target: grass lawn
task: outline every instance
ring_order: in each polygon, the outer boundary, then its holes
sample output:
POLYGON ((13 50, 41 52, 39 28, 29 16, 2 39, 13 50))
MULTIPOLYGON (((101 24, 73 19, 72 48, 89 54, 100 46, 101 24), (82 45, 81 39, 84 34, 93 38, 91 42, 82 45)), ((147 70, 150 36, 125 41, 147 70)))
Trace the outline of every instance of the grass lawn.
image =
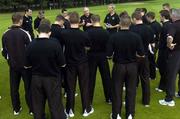
MULTIPOLYGON (((161 106, 158 104, 158 100, 164 98, 164 93, 158 93, 154 90, 157 86, 159 81, 159 73, 157 73, 157 80, 153 81, 151 81, 151 105, 149 108, 145 108, 141 103, 141 89, 139 86, 138 90, 136 104, 136 119, 180 119, 180 99, 175 99, 176 103, 176 107, 167 107, 161 106)), ((21 97, 21 104, 23 108, 23 109, 22 113, 18 116, 13 116, 11 104, 10 92, 9 83, 9 78, 8 67, 6 61, 0 55, 0 96, 1 94, 2 98, 0 101, 0 119, 32 119, 32 117, 28 115, 28 110, 25 101, 24 96, 24 92, 23 83, 21 83, 20 91, 21 97)), ((98 72, 97 78, 94 101, 94 105, 95 113, 90 116, 86 118, 89 119, 109 119, 109 115, 111 112, 111 105, 106 104, 104 100, 104 98, 101 79, 99 74, 98 72)), ((126 10, 131 14, 134 10, 135 8, 140 7, 145 7, 149 10, 156 12, 158 20, 159 18, 159 11, 160 11, 162 7, 160 6, 165 2, 170 2, 173 8, 174 7, 178 8, 180 5, 180 0, 156 0, 152 1, 144 2, 131 3, 119 4, 115 7, 118 14, 122 11, 126 10)), ((11 25, 11 14, 0 14, 0 37, 1 37, 3 33, 7 28, 7 27, 11 25)), ((92 13, 95 13, 101 15, 102 20, 102 22, 107 12, 107 7, 105 6, 95 6, 97 7, 92 7, 90 8, 92 13)), ((80 97, 79 95, 76 99, 75 111, 75 115, 74 119, 83 119, 82 115, 81 114, 82 110, 81 109, 81 104, 80 97)), ((53 23, 55 16, 61 11, 59 10, 52 10, 50 11, 46 11, 46 18, 50 19, 53 23)), ((76 11, 82 14, 82 8, 72 8, 74 9, 69 9, 69 11, 76 11)), ((36 10, 34 13, 33 11, 33 18, 35 18, 37 14, 36 10)), ((124 107, 122 112, 123 118, 124 119, 125 114, 124 107)), ((48 119, 50 119, 50 117, 48 109, 47 110, 48 119)), ((111 62, 111 66, 112 68, 112 64, 111 62)))

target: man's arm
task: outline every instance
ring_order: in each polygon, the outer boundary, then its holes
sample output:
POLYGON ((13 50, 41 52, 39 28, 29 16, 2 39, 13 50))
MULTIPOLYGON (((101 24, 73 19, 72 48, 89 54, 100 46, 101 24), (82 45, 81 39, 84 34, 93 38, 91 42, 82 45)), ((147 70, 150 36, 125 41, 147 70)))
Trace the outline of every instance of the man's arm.
POLYGON ((108 59, 112 58, 113 54, 113 48, 114 50, 113 45, 113 39, 114 41, 113 37, 110 37, 110 38, 107 44, 107 58, 110 58, 108 59))
POLYGON ((140 37, 141 36, 137 36, 137 45, 136 43, 137 47, 136 45, 137 50, 136 48, 137 52, 136 50, 136 56, 139 58, 144 58, 145 57, 144 53, 145 55, 144 50, 144 49, 142 41, 140 37))
POLYGON ((6 40, 5 35, 3 35, 2 40, 2 47, 1 51, 2 55, 5 59, 8 59, 8 54, 6 45, 5 40, 5 38, 6 40))

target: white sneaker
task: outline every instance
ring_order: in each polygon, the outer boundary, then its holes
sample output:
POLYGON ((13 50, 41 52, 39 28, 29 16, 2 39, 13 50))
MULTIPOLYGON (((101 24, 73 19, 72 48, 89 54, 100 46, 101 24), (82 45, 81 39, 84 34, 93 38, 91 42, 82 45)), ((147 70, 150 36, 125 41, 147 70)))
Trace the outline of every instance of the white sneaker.
MULTIPOLYGON (((116 119, 122 119, 119 114, 118 114, 116 119)), ((112 117, 112 112, 110 115, 110 119, 114 119, 112 117)))
POLYGON ((124 85, 123 90, 124 91, 126 91, 126 87, 124 85))
POLYGON ((2 98, 0 95, 0 100, 2 98))
POLYGON ((19 115, 22 110, 22 106, 17 113, 15 110, 14 112, 14 116, 15 116, 19 115))
POLYGON ((123 103, 124 107, 126 104, 126 102, 124 100, 123 103))
MULTIPOLYGON (((64 93, 64 98, 67 98, 67 93, 64 93)), ((78 95, 78 93, 75 93, 75 97, 79 96, 78 95)))
POLYGON ((68 114, 65 108, 64 111, 64 112, 67 118, 70 116, 68 114))
POLYGON ((71 108, 69 111, 69 115, 68 113, 69 117, 73 118, 71 117, 74 117, 74 114, 71 108))
POLYGON ((149 105, 143 105, 148 108, 149 107, 151 106, 149 105))
POLYGON ((132 115, 130 114, 128 117, 128 119, 133 119, 132 115))
POLYGON ((93 113, 94 112, 94 108, 91 108, 91 111, 89 112, 88 113, 85 108, 83 115, 85 117, 86 117, 93 113))
POLYGON ((175 106, 175 102, 173 100, 169 102, 168 102, 163 99, 164 100, 159 100, 159 104, 161 105, 165 105, 166 107, 166 105, 171 107, 175 106))
POLYGON ((176 93, 175 96, 176 98, 180 98, 180 97, 179 93, 176 93))
POLYGON ((75 93, 75 97, 79 96, 78 95, 78 93, 75 93))
POLYGON ((64 93, 64 98, 67 98, 67 93, 64 93))
POLYGON ((155 88, 155 90, 161 93, 162 92, 164 91, 158 88, 155 88))
POLYGON ((33 116, 33 112, 28 113, 32 116, 33 116))

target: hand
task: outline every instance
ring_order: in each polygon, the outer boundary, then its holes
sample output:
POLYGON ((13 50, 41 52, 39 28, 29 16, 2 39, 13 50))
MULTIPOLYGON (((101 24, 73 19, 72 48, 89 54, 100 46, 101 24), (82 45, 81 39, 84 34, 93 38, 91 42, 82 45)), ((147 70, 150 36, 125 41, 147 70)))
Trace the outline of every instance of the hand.
POLYGON ((86 26, 88 27, 93 25, 91 23, 87 23, 86 26))
POLYGON ((84 27, 85 23, 85 20, 83 20, 82 24, 84 27))
POLYGON ((172 42, 171 44, 167 44, 167 47, 171 50, 173 50, 176 44, 176 43, 173 44, 172 42))
POLYGON ((109 29, 113 28, 112 27, 112 25, 110 24, 106 24, 105 27, 109 29))
POLYGON ((167 47, 172 50, 173 50, 176 44, 177 43, 173 43, 173 37, 172 36, 168 36, 167 39, 167 47))

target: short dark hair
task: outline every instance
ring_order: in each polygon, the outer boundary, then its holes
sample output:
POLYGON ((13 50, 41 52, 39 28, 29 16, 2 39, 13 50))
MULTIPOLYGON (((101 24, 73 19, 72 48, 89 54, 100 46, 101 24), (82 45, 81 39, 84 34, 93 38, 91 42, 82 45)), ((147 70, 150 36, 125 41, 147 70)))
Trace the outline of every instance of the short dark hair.
POLYGON ((164 3, 162 6, 170 7, 170 4, 168 3, 164 3))
POLYGON ((135 12, 141 12, 142 10, 142 8, 137 8, 136 7, 135 12))
POLYGON ((17 24, 21 21, 19 20, 23 20, 23 15, 20 13, 14 13, 12 16, 12 20, 13 24, 17 24))
POLYGON ((120 13, 119 16, 120 18, 124 16, 129 16, 127 11, 124 11, 120 13))
POLYGON ((58 15, 57 15, 55 20, 58 21, 64 21, 65 20, 63 16, 60 14, 58 15))
POLYGON ((80 15, 76 12, 72 12, 71 14, 70 12, 69 20, 71 24, 78 24, 80 19, 79 16, 80 15))
POLYGON ((98 15, 93 15, 92 14, 91 19, 93 23, 98 22, 100 22, 100 16, 98 15))
POLYGON ((120 22, 121 27, 122 26, 129 27, 131 24, 131 20, 130 16, 126 15, 128 16, 123 16, 119 19, 121 19, 120 22))
POLYGON ((142 8, 142 11, 140 12, 144 12, 146 14, 147 13, 147 9, 146 8, 142 8))
POLYGON ((161 10, 160 13, 160 15, 166 19, 170 19, 170 14, 168 10, 161 10))
POLYGON ((140 11, 134 11, 136 12, 132 13, 132 18, 135 18, 137 20, 142 20, 142 16, 140 11))
POLYGON ((150 11, 150 12, 147 13, 146 16, 152 19, 155 19, 155 13, 150 11))
POLYGON ((61 13, 67 12, 67 9, 63 8, 62 7, 61 13))
POLYGON ((38 28, 38 32, 41 33, 49 33, 51 30, 51 24, 50 20, 46 19, 43 19, 40 23, 39 27, 38 28))

